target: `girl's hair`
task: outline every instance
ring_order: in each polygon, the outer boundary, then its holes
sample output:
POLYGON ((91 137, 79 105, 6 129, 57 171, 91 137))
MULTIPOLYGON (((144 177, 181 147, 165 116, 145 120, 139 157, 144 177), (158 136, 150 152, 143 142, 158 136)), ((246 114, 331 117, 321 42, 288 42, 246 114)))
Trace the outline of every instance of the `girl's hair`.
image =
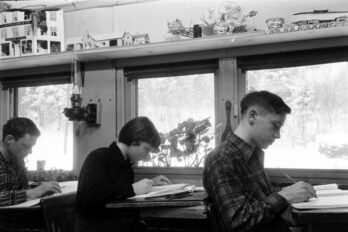
POLYGON ((154 149, 158 148, 161 142, 160 136, 153 123, 146 117, 137 117, 127 122, 121 129, 118 137, 118 141, 123 143, 129 146, 130 145, 134 144, 138 145, 141 142, 145 142, 150 144, 154 149))

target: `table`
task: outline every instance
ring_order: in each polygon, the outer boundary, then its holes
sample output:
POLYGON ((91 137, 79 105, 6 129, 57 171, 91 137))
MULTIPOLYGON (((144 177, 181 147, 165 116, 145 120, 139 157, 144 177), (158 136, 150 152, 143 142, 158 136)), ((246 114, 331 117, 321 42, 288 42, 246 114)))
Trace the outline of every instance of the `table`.
POLYGON ((126 208, 135 208, 139 210, 140 215, 146 222, 150 229, 155 231, 160 230, 166 230, 185 229, 185 231, 209 231, 208 221, 206 213, 206 206, 205 201, 208 195, 204 192, 196 192, 189 196, 181 198, 173 199, 158 198, 146 200, 142 199, 119 201, 106 204, 106 207, 115 209, 126 208))
POLYGON ((35 201, 28 201, 22 204, 11 206, 0 207, 0 231, 10 231, 14 232, 18 231, 35 232, 67 231, 65 228, 71 228, 68 232, 73 230, 75 214, 75 206, 76 192, 68 192, 56 194, 40 198, 35 201), (37 204, 33 205, 36 201, 37 204))
POLYGON ((307 231, 313 232, 332 231, 339 232, 348 231, 348 208, 335 208, 333 209, 316 209, 304 210, 292 209, 293 214, 298 223, 307 227, 307 231))
POLYGON ((46 227, 43 214, 40 205, 36 205, 38 206, 12 208, 0 207, 0 231, 9 231, 7 230, 16 231, 24 231, 41 232, 45 231, 46 227))

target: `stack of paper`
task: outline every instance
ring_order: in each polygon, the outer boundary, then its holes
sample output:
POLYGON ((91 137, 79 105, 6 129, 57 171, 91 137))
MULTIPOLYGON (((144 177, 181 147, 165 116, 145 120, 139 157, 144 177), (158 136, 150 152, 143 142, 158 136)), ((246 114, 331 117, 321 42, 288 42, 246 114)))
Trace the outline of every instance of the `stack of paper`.
POLYGON ((307 202, 297 203, 293 203, 292 206, 297 209, 320 209, 339 208, 348 207, 348 195, 344 195, 342 196, 334 196, 324 197, 312 198, 307 202))
POLYGON ((348 190, 344 190, 338 189, 338 188, 337 184, 330 184, 326 185, 322 185, 314 186, 315 191, 316 189, 317 198, 312 198, 308 200, 310 201, 298 203, 293 203, 292 206, 297 209, 320 209, 337 208, 348 207, 348 190))
POLYGON ((150 192, 146 194, 138 195, 127 199, 145 199, 157 197, 165 197, 169 195, 178 194, 183 194, 189 191, 193 191, 194 187, 195 186, 189 186, 188 184, 185 183, 181 184, 174 184, 159 186, 154 186, 150 192))
POLYGON ((78 181, 68 181, 64 182, 59 182, 59 183, 62 193, 68 193, 75 192, 77 191, 78 181))

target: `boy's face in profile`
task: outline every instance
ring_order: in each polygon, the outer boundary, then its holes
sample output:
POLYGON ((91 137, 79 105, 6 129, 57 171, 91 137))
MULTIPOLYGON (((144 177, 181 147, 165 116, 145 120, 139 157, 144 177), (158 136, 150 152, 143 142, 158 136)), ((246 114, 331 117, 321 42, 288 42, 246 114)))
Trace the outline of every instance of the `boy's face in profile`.
POLYGON ((252 142, 259 147, 263 149, 265 149, 272 144, 275 140, 280 138, 280 130, 284 123, 286 119, 286 114, 279 115, 265 110, 260 110, 262 111, 257 111, 256 114, 253 125, 252 126, 252 142))
POLYGON ((147 161, 151 159, 150 152, 154 151, 153 150, 153 148, 149 143, 145 142, 141 142, 137 145, 133 144, 129 146, 129 148, 127 154, 128 158, 134 163, 135 163, 142 160, 143 161, 147 161))
POLYGON ((25 135, 17 140, 11 135, 6 136, 6 141, 8 145, 8 150, 11 156, 16 159, 19 160, 23 160, 26 156, 32 152, 32 147, 36 144, 37 136, 29 135, 30 134, 25 134, 25 135))

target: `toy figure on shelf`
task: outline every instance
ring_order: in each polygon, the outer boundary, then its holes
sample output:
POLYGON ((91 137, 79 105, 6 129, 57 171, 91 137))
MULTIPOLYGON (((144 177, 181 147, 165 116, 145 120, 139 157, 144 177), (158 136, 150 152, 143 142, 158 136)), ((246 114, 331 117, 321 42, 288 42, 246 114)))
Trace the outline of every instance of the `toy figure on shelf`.
POLYGON ((168 30, 168 32, 174 35, 179 36, 191 37, 192 38, 201 37, 201 29, 199 25, 195 25, 192 27, 184 27, 183 24, 180 19, 177 19, 171 22, 167 22, 168 30))
POLYGON ((125 46, 140 45, 150 43, 149 36, 147 33, 141 34, 132 34, 128 32, 124 32, 122 36, 117 33, 110 33, 106 35, 93 35, 87 31, 86 31, 84 35, 81 37, 74 38, 70 38, 67 42, 67 46, 66 50, 68 51, 86 49, 97 48, 117 46, 125 46))
POLYGON ((248 31, 246 21, 248 17, 253 17, 258 13, 255 11, 250 11, 248 14, 244 15, 241 7, 236 5, 235 3, 230 1, 226 1, 217 9, 212 9, 203 15, 201 19, 203 22, 203 34, 207 35, 216 34, 222 34, 233 33, 244 32, 248 31))
POLYGON ((280 18, 272 18, 265 20, 268 27, 266 31, 267 34, 274 34, 287 32, 311 30, 323 28, 327 28, 341 26, 348 26, 348 11, 337 11, 319 10, 315 10, 312 12, 305 12, 293 14, 292 18, 292 22, 284 25, 284 19, 280 18))

